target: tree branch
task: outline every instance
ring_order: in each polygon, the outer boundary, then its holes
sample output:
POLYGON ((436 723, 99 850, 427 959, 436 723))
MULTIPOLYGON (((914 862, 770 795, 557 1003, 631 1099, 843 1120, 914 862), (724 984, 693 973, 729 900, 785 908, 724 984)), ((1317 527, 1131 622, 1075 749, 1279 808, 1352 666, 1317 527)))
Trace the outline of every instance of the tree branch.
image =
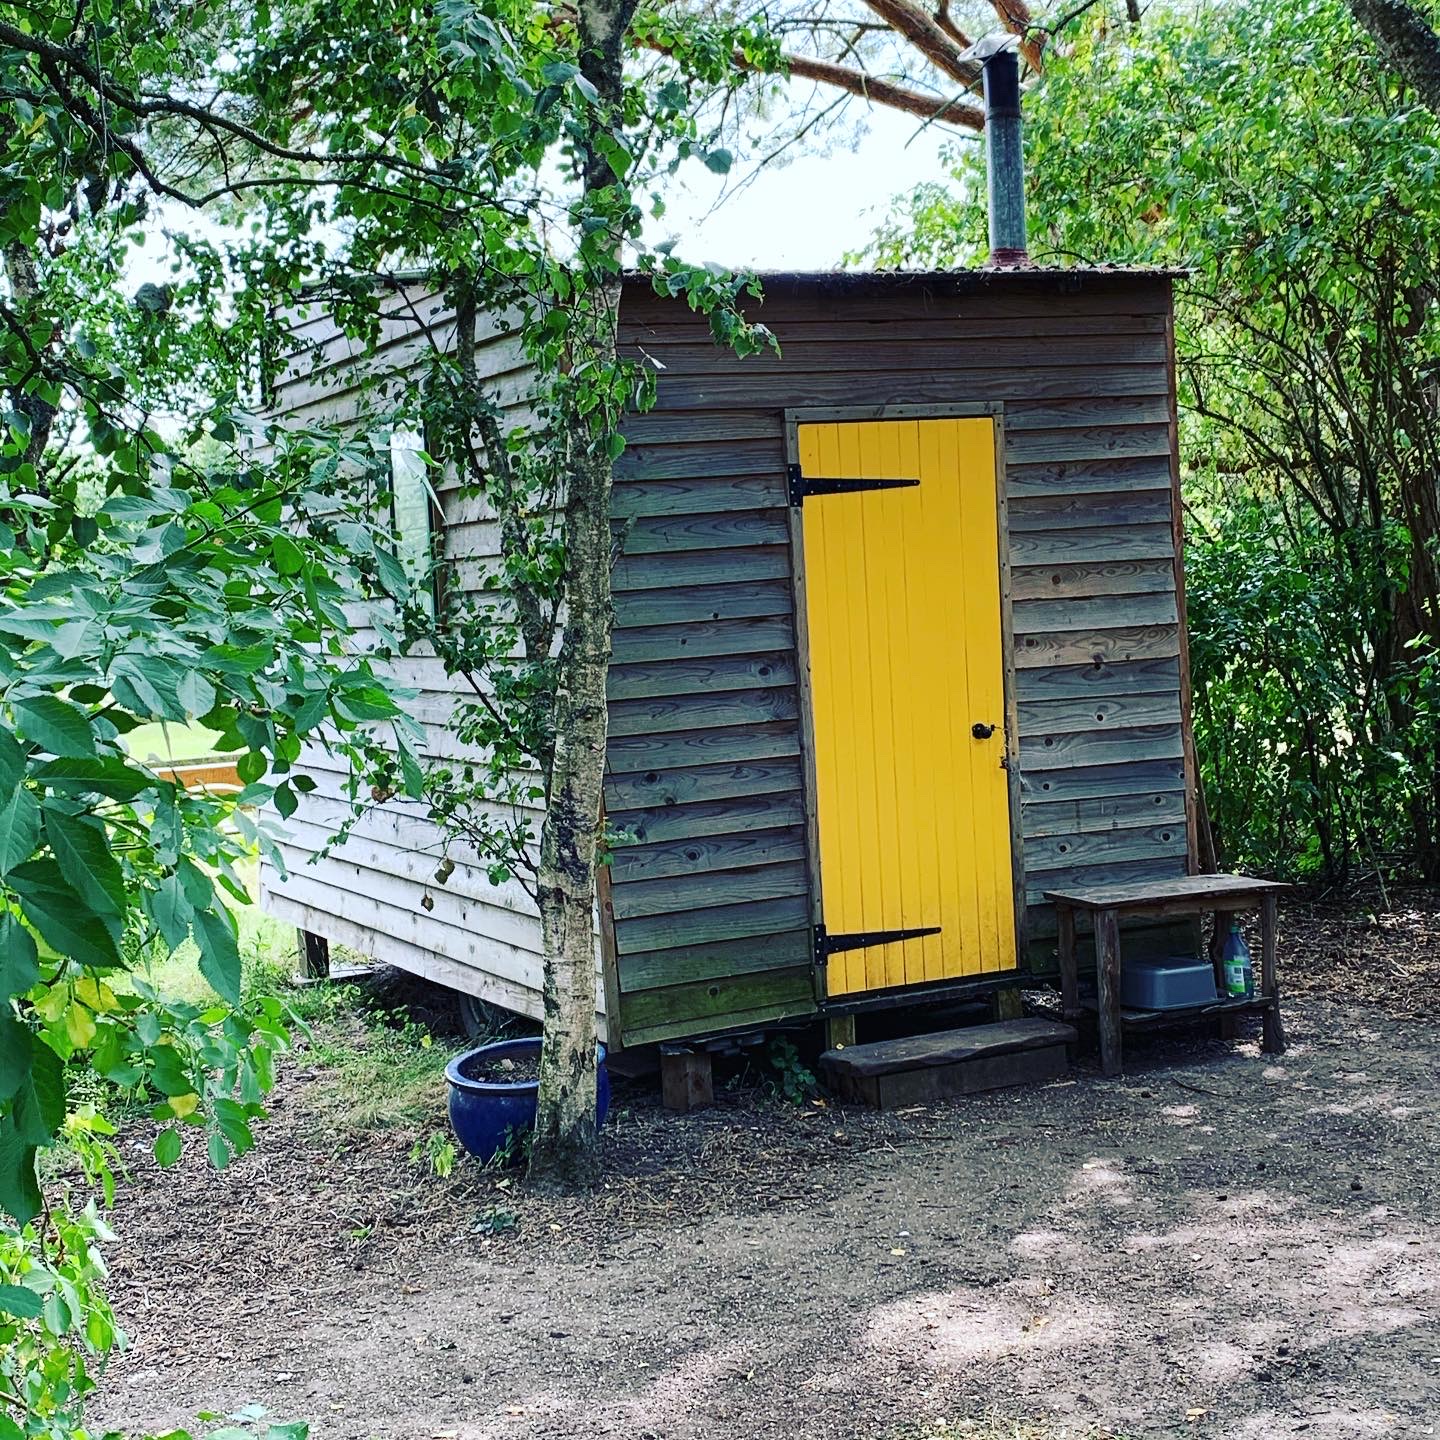
MULTIPOLYGON (((35 57, 53 83, 53 67, 60 67, 84 81, 101 97, 137 118, 176 117, 188 119, 206 129, 240 140, 270 157, 298 164, 334 167, 383 167, 435 180, 435 172, 421 162, 411 161, 391 152, 369 151, 321 153, 280 145, 253 128, 206 107, 163 93, 142 94, 129 91, 110 79, 79 50, 56 43, 0 20, 0 42, 35 57)), ((136 155, 112 135, 110 139, 134 161, 136 155)), ((185 196, 161 186, 161 192, 191 204, 185 196)))
POLYGON ((1386 66, 1413 89, 1427 107, 1440 115, 1440 37, 1419 11, 1405 0, 1348 0, 1356 19, 1371 36, 1386 66))
POLYGON ((968 89, 977 89, 980 83, 982 67, 978 61, 961 59, 962 49, 940 24, 911 0, 864 0, 868 7, 885 20, 896 33, 908 41, 938 69, 968 89))
POLYGON ((1045 41, 1034 21, 1032 13, 1025 0, 992 0, 992 5, 998 17, 1007 30, 1021 37, 1020 52, 1032 70, 1039 74, 1043 69, 1043 50, 1045 41))
MULTIPOLYGON (((958 96, 947 99, 867 74, 861 70, 818 58, 783 52, 781 58, 788 75, 835 87, 864 100, 929 121, 948 122, 978 131, 983 129, 983 111, 971 102, 958 96)), ((751 61, 740 50, 732 54, 732 62, 738 69, 757 74, 776 73, 751 61)), ((668 48, 656 40, 637 36, 638 43, 660 53, 669 53, 668 48)))
POLYGON ((961 31, 952 20, 950 12, 950 0, 939 0, 934 16, 935 23, 949 35, 961 49, 968 48, 972 42, 970 38, 961 31))

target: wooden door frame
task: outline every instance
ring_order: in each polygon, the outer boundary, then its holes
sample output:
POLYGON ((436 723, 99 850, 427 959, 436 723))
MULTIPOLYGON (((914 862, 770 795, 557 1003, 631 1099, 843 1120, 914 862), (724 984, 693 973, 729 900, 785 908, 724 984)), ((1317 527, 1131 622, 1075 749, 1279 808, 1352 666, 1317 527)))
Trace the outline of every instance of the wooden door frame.
MULTIPOLYGON (((799 464, 798 432, 800 425, 934 419, 992 419, 997 529, 997 563, 999 588, 1007 786, 1010 824, 1016 970, 1027 944, 1023 840, 1021 822, 1019 739, 1005 454, 1004 402, 959 402, 921 405, 893 404, 785 408, 783 414, 787 467, 799 464)), ((823 902, 813 737, 814 716, 809 653, 807 592, 801 506, 788 506, 800 726, 803 794, 807 843, 807 871, 812 927, 823 922, 823 902)), ((819 956, 814 965, 817 1003, 827 1003, 828 973, 819 956)), ((982 975, 935 983, 947 987, 994 984, 996 976, 982 975)), ((884 991, 841 997, 845 1003, 863 1004, 869 996, 896 992, 884 991)), ((897 989, 931 988, 906 985, 897 989)))

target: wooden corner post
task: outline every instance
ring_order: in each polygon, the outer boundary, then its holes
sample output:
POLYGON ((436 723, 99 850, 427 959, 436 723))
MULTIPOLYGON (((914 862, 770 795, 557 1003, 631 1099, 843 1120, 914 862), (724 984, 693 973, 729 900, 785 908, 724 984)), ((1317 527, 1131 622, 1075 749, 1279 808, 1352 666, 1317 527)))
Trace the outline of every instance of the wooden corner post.
POLYGON ((681 1114, 714 1102, 712 1057, 709 1051, 679 1044, 662 1044, 660 1048, 662 1099, 665 1109, 681 1114))
POLYGON ((301 977, 308 979, 324 979, 330 976, 330 952, 328 939, 303 929, 297 931, 301 977))

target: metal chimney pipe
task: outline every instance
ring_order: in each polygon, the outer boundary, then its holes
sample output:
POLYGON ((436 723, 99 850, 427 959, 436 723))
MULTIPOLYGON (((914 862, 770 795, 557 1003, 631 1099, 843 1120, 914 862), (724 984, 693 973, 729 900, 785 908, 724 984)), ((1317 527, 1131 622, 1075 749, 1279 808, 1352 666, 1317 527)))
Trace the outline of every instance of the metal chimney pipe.
POLYGON ((1018 45, 1009 43, 984 59, 983 76, 989 219, 990 262, 996 266, 1028 263, 1024 182, 1024 165, 1018 45))

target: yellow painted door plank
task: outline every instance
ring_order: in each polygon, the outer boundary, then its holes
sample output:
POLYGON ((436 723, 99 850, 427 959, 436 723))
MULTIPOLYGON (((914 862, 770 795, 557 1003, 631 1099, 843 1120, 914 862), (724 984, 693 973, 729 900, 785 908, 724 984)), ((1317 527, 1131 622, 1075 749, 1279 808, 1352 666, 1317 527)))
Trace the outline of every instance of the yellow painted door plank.
POLYGON ((971 737, 972 722, 1001 723, 1004 714, 992 428, 990 420, 924 420, 800 426, 800 462, 807 477, 920 477, 921 486, 812 498, 803 513, 822 904, 830 933, 941 926, 937 936, 842 952, 831 959, 828 981, 832 995, 887 988, 1014 967, 1014 940, 1010 882, 1010 830, 1002 732, 986 742, 971 737))

